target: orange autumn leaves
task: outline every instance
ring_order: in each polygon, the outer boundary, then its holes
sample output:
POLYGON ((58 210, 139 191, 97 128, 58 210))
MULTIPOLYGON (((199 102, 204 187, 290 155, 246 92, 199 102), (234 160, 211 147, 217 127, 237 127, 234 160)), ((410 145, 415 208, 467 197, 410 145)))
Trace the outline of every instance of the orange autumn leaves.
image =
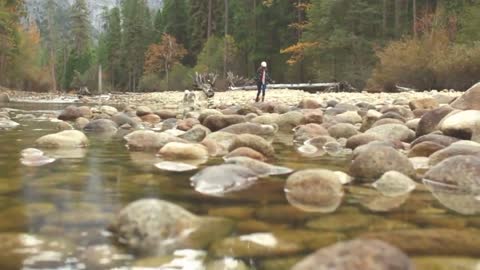
POLYGON ((176 38, 168 34, 164 34, 160 43, 150 45, 146 53, 144 69, 147 74, 156 74, 164 72, 168 72, 175 64, 179 63, 188 52, 183 46, 182 44, 177 43, 176 38))

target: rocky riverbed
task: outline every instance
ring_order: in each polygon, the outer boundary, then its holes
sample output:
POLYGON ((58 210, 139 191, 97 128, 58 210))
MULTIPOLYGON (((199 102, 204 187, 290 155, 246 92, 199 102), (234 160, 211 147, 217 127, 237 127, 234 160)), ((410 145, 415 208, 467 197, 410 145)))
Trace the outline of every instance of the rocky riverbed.
POLYGON ((182 106, 183 92, 103 96, 100 104, 73 104, 58 112, 27 112, 9 108, 15 101, 26 100, 14 95, 9 96, 10 103, 2 103, 0 111, 0 134, 36 132, 34 138, 21 141, 22 149, 18 163, 0 155, 0 166, 21 166, 23 181, 0 181, 0 196, 10 207, 0 209, 0 252, 0 269, 40 268, 107 269, 129 266, 133 269, 295 269, 373 269, 390 270, 429 269, 475 269, 480 248, 478 212, 480 214, 480 83, 464 93, 436 92, 386 94, 348 93, 311 94, 300 91, 282 90, 269 91, 267 102, 253 103, 254 92, 232 92, 218 93, 211 108, 185 112, 182 106), (15 203, 17 193, 32 193, 42 198, 47 196, 52 202, 15 203), (42 121, 52 127, 45 132, 33 129, 31 121, 42 121), (85 159, 90 171, 80 171, 81 176, 73 173, 85 159), (72 198, 79 198, 80 203, 72 204, 72 198), (116 171, 106 171, 114 163, 116 171), (69 235, 64 239, 57 239, 59 234, 69 235), (30 247, 27 252, 15 252, 30 247), (129 164, 119 163, 128 158, 129 164))

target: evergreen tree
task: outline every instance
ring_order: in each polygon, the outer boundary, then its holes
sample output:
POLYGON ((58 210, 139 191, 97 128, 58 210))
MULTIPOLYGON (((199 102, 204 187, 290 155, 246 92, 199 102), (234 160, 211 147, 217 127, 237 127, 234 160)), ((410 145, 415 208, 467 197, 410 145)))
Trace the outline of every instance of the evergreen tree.
POLYGON ((161 41, 162 37, 165 32, 165 27, 164 22, 162 9, 158 9, 160 10, 157 10, 155 15, 153 25, 154 31, 153 36, 154 34, 154 42, 157 43, 161 41))
POLYGON ((125 74, 127 77, 126 86, 129 91, 135 91, 138 85, 139 80, 143 72, 144 59, 147 46, 147 39, 151 38, 151 36, 147 36, 147 31, 145 31, 145 27, 146 13, 149 11, 145 0, 124 0, 122 7, 123 37, 123 47, 122 51, 126 69, 125 74))
MULTIPOLYGON (((72 24, 71 33, 73 45, 66 64, 64 87, 66 89, 72 87, 72 82, 77 74, 83 75, 90 67, 92 63, 92 55, 90 49, 90 34, 91 28, 89 18, 89 11, 85 0, 76 0, 76 1, 71 10, 71 20, 72 24)), ((73 87, 79 87, 82 85, 76 85, 73 87)))
POLYGON ((206 4, 204 0, 190 0, 189 14, 190 22, 190 40, 188 49, 195 56, 199 54, 203 46, 209 37, 209 34, 218 36, 223 35, 223 27, 224 0, 210 0, 212 5, 206 4), (211 20, 208 19, 210 15, 211 20))
POLYGON ((74 51, 79 55, 84 54, 89 50, 90 42, 90 30, 91 30, 89 18, 89 11, 87 5, 86 0, 76 0, 74 5, 73 5, 71 14, 72 26, 73 47, 74 51))
POLYGON ((177 41, 178 42, 188 47, 188 11, 187 4, 186 0, 165 0, 162 12, 162 16, 164 24, 164 32, 172 36, 174 36, 177 41))
POLYGON ((107 20, 105 32, 105 41, 106 61, 104 64, 105 68, 109 71, 110 75, 111 86, 114 87, 117 85, 117 80, 121 75, 121 71, 122 46, 121 48, 122 40, 121 23, 120 10, 117 6, 109 12, 107 16, 107 20))

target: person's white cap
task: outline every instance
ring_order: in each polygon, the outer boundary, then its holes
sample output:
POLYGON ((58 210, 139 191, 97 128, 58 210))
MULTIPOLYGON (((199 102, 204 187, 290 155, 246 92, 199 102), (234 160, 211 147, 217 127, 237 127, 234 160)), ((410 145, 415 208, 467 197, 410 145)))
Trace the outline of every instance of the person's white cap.
POLYGON ((267 67, 267 64, 264 60, 261 64, 262 67, 267 67))

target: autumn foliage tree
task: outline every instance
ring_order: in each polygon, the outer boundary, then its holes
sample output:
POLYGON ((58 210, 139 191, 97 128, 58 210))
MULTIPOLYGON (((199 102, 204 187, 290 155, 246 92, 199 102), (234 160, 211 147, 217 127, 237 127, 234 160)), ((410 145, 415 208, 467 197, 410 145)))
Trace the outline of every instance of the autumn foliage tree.
POLYGON ((161 42, 158 44, 154 44, 150 45, 146 53, 144 68, 146 74, 157 74, 161 73, 165 74, 165 76, 167 83, 167 88, 169 85, 169 72, 174 65, 180 62, 187 53, 187 51, 182 44, 177 43, 176 39, 172 36, 167 34, 163 34, 161 42))

